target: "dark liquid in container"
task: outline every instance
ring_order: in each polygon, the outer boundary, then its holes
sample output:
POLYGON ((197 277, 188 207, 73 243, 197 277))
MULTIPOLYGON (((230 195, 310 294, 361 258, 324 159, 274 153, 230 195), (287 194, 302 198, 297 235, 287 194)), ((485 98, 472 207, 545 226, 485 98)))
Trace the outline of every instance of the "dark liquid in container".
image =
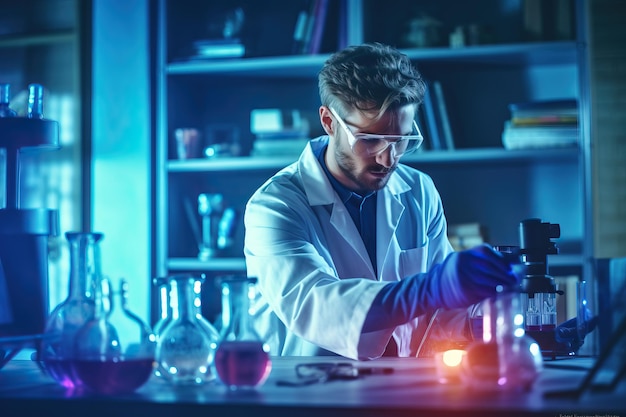
POLYGON ((271 361, 269 355, 263 348, 263 343, 254 341, 225 341, 220 344, 215 355, 215 367, 218 376, 223 383, 231 387, 253 387, 262 384, 268 376, 271 370, 271 361))
POLYGON ((76 372, 86 388, 94 392, 102 394, 110 394, 129 393, 134 391, 145 383, 149 378, 153 371, 154 360, 150 358, 142 359, 115 361, 81 360, 74 361, 74 365, 76 372))

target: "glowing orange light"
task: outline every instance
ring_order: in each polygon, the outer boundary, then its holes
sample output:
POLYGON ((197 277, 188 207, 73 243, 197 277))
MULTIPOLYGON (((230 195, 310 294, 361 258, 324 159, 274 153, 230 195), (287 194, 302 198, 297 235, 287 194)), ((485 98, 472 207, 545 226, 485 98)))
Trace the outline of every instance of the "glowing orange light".
POLYGON ((460 365, 463 358, 466 352, 463 350, 454 349, 443 352, 442 360, 445 365, 449 367, 455 367, 460 365))

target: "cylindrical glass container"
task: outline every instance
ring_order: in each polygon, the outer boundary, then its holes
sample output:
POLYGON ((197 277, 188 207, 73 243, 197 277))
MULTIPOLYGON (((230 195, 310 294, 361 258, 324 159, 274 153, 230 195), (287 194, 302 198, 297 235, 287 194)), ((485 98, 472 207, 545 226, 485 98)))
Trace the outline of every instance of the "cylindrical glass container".
POLYGON ((533 339, 525 334, 524 325, 524 318, 520 303, 520 294, 515 292, 499 293, 495 298, 486 300, 482 303, 483 315, 483 340, 477 340, 469 346, 463 362, 462 379, 471 388, 481 390, 521 391, 529 390, 537 378, 542 367, 543 361, 539 346, 533 339))
POLYGON ((93 318, 94 312, 94 282, 101 275, 99 243, 103 237, 103 233, 75 232, 69 232, 65 234, 70 247, 69 297, 56 307, 49 316, 38 353, 39 362, 47 373, 60 384, 67 388, 76 388, 82 386, 82 382, 73 370, 72 362, 75 358, 74 341, 76 333, 85 323, 93 318))
POLYGON ((215 357, 215 366, 218 377, 222 382, 231 389, 253 388, 264 383, 271 371, 271 363, 268 346, 260 337, 251 325, 250 306, 250 300, 254 298, 257 279, 243 276, 228 276, 221 279, 222 298, 222 330, 220 340, 215 357))
POLYGON ((215 351, 219 338, 219 334, 214 328, 202 315, 198 314, 201 297, 195 293, 200 291, 200 283, 204 280, 204 276, 182 275, 176 275, 168 278, 170 289, 170 306, 172 315, 171 319, 163 329, 158 338, 156 356, 159 375, 174 384, 201 384, 215 378, 212 369, 215 351))
POLYGON ((94 317, 78 330, 75 339, 75 358, 73 365, 75 372, 85 388, 100 394, 116 394, 133 392, 147 381, 152 373, 155 353, 155 339, 149 327, 137 316, 129 310, 127 303, 128 290, 126 281, 122 279, 119 293, 112 293, 108 279, 101 277, 96 288, 94 317))

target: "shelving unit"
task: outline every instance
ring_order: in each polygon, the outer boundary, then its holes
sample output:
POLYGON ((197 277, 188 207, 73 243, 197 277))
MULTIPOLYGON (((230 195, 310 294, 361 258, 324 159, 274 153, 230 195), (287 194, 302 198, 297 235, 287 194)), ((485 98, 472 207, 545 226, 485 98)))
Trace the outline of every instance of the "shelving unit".
MULTIPOLYGON (((562 226, 562 255, 553 256, 555 272, 575 269, 580 274, 585 257, 585 226, 584 161, 589 141, 581 136, 578 147, 516 150, 505 150, 500 143, 504 121, 509 117, 507 105, 512 102, 571 97, 586 100, 580 89, 586 75, 584 39, 553 39, 543 42, 526 42, 521 31, 522 2, 488 0, 491 12, 484 18, 495 21, 505 6, 509 7, 508 22, 516 22, 519 26, 498 24, 504 42, 456 48, 440 46, 424 48, 401 46, 427 80, 439 80, 446 92, 456 151, 423 151, 409 156, 402 161, 423 170, 433 177, 441 193, 449 223, 478 222, 487 227, 491 244, 517 245, 517 227, 522 218, 537 217, 562 226)), ((200 270, 210 275, 245 270, 243 255, 243 223, 238 229, 233 249, 224 257, 201 262, 197 258, 197 243, 182 201, 186 199, 193 203, 200 192, 223 193, 227 201, 241 211, 252 192, 276 171, 296 160, 297 156, 266 158, 246 156, 253 140, 249 127, 250 110, 258 108, 300 109, 311 120, 313 138, 321 133, 316 116, 319 103, 316 74, 332 51, 333 43, 327 40, 319 55, 265 55, 257 49, 251 58, 220 60, 183 60, 179 52, 194 39, 172 30, 183 20, 195 34, 202 23, 190 20, 189 2, 160 0, 160 8, 157 160, 164 169, 157 172, 155 244, 157 274, 200 270), (177 160, 173 144, 173 130, 178 127, 194 127, 202 131, 211 123, 238 127, 243 156, 209 159, 177 160)), ((398 12, 385 14, 380 0, 345 0, 350 14, 335 16, 328 36, 337 38, 343 23, 349 44, 364 41, 389 41, 367 24, 375 11, 379 32, 387 25, 397 26, 398 12)), ((452 10, 463 1, 415 1, 415 8, 452 10)), ((291 36, 292 30, 286 22, 294 22, 298 2, 285 2, 284 6, 293 13, 293 20, 283 19, 282 33, 291 36)), ((248 1, 229 1, 219 7, 221 11, 238 5, 258 12, 248 1)), ((450 12, 452 24, 462 23, 464 5, 458 13, 450 12)), ((582 101, 579 120, 588 121, 588 106, 582 101)), ((195 16, 207 16, 209 8, 195 11, 195 16)), ((267 5, 267 14, 280 5, 267 5)), ((476 11, 469 19, 481 17, 476 11)), ((577 14, 583 8, 577 3, 577 14)))
MULTIPOLYGON (((21 158, 22 208, 44 207, 59 210, 59 235, 50 239, 50 266, 49 270, 50 294, 50 305, 54 307, 67 296, 67 282, 69 267, 69 255, 64 235, 65 231, 81 229, 88 216, 82 217, 85 212, 84 199, 89 182, 88 159, 82 156, 85 149, 83 141, 86 120, 83 116, 84 102, 81 45, 81 17, 83 6, 74 0, 26 0, 18 2, 0 1, 0 80, 11 85, 12 106, 20 116, 25 116, 28 86, 31 82, 44 85, 44 117, 59 122, 60 150, 24 153, 21 158)), ((3 158, 0 153, 0 167, 3 167, 3 158)), ((0 201, 4 196, 4 190, 0 190, 0 201)))

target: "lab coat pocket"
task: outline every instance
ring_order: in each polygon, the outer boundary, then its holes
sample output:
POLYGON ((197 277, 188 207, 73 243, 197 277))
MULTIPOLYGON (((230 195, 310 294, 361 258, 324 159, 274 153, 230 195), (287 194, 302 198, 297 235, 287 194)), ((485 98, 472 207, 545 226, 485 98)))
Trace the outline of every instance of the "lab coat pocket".
POLYGON ((400 276, 404 277, 427 271, 428 269, 428 242, 422 246, 422 247, 404 250, 400 251, 400 276))

